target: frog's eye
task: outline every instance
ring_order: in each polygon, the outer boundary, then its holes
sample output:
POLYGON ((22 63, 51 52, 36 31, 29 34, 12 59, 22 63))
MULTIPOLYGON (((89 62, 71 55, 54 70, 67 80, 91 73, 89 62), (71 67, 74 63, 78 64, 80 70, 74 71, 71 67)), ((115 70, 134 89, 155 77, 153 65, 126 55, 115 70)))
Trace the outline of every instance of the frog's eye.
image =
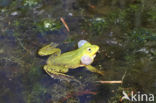
POLYGON ((87 48, 88 51, 91 52, 91 48, 87 48))

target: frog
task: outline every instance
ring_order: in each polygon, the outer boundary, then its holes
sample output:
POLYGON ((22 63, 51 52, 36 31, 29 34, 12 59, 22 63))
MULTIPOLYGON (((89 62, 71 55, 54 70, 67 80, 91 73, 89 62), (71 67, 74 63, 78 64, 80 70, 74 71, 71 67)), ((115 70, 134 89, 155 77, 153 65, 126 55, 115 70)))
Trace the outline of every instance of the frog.
POLYGON ((38 55, 43 56, 49 56, 46 63, 43 68, 46 72, 49 75, 53 78, 60 79, 64 79, 69 80, 69 81, 73 79, 73 77, 66 74, 69 70, 70 69, 75 69, 80 67, 84 67, 88 70, 92 72, 94 72, 103 75, 104 73, 100 70, 97 69, 91 65, 93 63, 94 59, 96 56, 96 54, 99 50, 99 46, 97 45, 93 45, 87 41, 85 40, 80 40, 78 43, 78 49, 63 53, 61 53, 61 49, 57 48, 58 44, 52 42, 49 44, 43 47, 38 51, 38 55))

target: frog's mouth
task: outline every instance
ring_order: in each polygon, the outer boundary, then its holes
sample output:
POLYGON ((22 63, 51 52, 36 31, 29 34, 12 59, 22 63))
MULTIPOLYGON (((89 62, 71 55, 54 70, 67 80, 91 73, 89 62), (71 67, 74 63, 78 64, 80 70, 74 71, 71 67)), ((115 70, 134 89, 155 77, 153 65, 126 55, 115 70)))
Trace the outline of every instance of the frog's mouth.
POLYGON ((96 56, 96 52, 92 57, 93 60, 96 56))
POLYGON ((93 57, 94 59, 96 56, 96 54, 94 54, 93 57))
POLYGON ((92 57, 93 60, 96 56, 96 53, 99 53, 101 51, 98 51, 94 53, 92 57))

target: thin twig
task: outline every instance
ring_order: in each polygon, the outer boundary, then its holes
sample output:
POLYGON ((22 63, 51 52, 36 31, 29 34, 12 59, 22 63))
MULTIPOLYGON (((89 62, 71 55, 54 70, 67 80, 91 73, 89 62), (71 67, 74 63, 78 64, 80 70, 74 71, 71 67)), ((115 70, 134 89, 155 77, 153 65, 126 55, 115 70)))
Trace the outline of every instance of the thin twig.
POLYGON ((25 47, 19 38, 17 38, 17 40, 22 48, 30 54, 32 54, 32 52, 25 47))
POLYGON ((95 8, 95 6, 90 4, 88 6, 93 9, 95 8))
MULTIPOLYGON (((122 77, 122 81, 123 81, 126 75, 127 71, 125 71, 124 75, 122 77)), ((122 84, 121 83, 121 85, 122 85, 122 84)))
POLYGON ((63 102, 67 100, 72 97, 76 96, 80 96, 88 94, 95 95, 98 93, 88 90, 83 90, 85 91, 73 92, 69 94, 65 96, 67 97, 62 98, 62 100, 63 102))
POLYGON ((61 17, 60 19, 69 33, 70 30, 67 24, 63 18, 61 17))
POLYGON ((24 61, 23 61, 19 58, 11 56, 12 57, 7 58, 7 57, 0 58, 14 63, 20 64, 18 65, 23 66, 24 66, 25 62, 24 64, 24 61))
POLYGON ((122 81, 123 81, 126 75, 126 71, 127 72, 126 70, 124 74, 122 77, 122 81))
POLYGON ((105 83, 108 84, 121 83, 123 82, 121 81, 95 81, 103 84, 105 83))

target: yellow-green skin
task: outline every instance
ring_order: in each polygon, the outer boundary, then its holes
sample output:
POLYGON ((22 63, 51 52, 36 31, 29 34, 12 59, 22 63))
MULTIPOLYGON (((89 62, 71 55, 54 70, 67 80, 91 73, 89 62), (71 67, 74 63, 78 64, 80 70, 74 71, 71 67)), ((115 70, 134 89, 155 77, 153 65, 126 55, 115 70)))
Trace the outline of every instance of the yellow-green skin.
POLYGON ((56 48, 57 44, 52 43, 46 46, 45 46, 38 51, 38 54, 42 56, 50 55, 50 56, 47 61, 47 63, 44 67, 44 70, 52 77, 58 76, 57 77, 61 76, 66 77, 70 77, 67 75, 63 73, 69 72, 67 71, 70 69, 74 69, 79 67, 83 67, 83 66, 87 68, 89 71, 98 73, 103 75, 103 72, 99 71, 101 70, 98 70, 92 66, 90 65, 86 65, 81 63, 81 57, 84 56, 84 55, 89 57, 93 59, 94 60, 95 55, 99 49, 99 46, 95 45, 91 45, 91 44, 87 42, 88 43, 86 43, 81 47, 75 50, 61 54, 61 50, 58 48, 56 48))

